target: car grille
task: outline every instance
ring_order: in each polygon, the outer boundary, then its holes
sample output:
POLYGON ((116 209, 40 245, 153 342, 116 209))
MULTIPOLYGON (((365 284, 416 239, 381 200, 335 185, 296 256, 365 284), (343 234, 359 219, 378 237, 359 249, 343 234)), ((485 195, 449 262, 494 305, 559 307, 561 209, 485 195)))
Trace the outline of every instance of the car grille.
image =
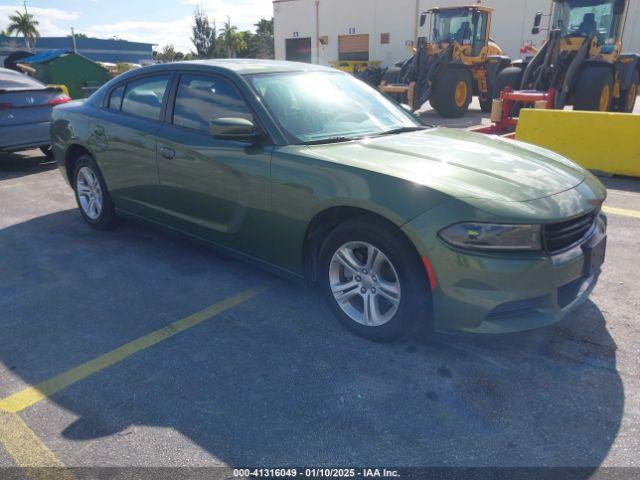
POLYGON ((547 252, 552 254, 561 252, 567 250, 581 242, 590 232, 595 223, 597 216, 597 212, 595 211, 570 220, 557 223, 544 225, 543 232, 543 237, 544 247, 547 252))

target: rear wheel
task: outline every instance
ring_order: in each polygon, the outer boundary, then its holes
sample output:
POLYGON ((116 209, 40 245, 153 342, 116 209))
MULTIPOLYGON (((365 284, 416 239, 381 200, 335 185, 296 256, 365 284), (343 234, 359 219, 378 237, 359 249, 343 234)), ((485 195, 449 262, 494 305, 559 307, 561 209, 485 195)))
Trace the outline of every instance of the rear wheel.
POLYGON ((92 157, 88 155, 81 155, 76 162, 75 166, 73 179, 74 179, 73 185, 78 206, 83 219, 91 226, 97 229, 104 230, 114 227, 116 223, 116 219, 114 206, 101 173, 97 165, 92 157))
POLYGON ((611 109, 613 93, 613 75, 610 69, 605 67, 593 67, 584 69, 580 73, 577 82, 573 97, 574 110, 587 111, 598 111, 605 112, 611 109))
POLYGON ((481 111, 484 113, 490 113, 492 109, 493 99, 494 98, 489 98, 485 100, 481 99, 479 100, 481 111))
POLYGON ((472 95, 472 90, 471 75, 466 69, 460 68, 447 68, 441 74, 435 83, 433 94, 432 106, 437 110, 440 115, 446 118, 458 118, 464 115, 468 110, 472 95))
MULTIPOLYGON (((499 99, 502 92, 508 87, 512 90, 518 90, 520 89, 524 72, 521 68, 515 67, 506 67, 498 75, 492 90, 493 92, 493 98, 499 99)), ((515 102, 511 110, 510 115, 514 117, 517 117, 522 106, 519 102, 515 102)))
POLYGON ((430 317, 430 295, 426 275, 419 258, 409 243, 398 234, 392 233, 386 225, 354 220, 339 226, 328 235, 320 251, 318 280, 324 296, 332 310, 344 326, 357 334, 373 341, 390 342, 407 336, 430 317))
POLYGON ((516 67, 506 67, 498 75, 492 90, 492 94, 493 98, 500 98, 500 94, 509 86, 512 90, 519 90, 521 85, 523 74, 523 69, 516 67))
POLYGON ((629 113, 633 113, 639 91, 640 75, 638 71, 636 70, 633 75, 631 84, 628 90, 621 92, 621 96, 618 102, 618 111, 623 112, 629 113))
POLYGON ((49 146, 40 147, 40 151, 49 159, 52 159, 53 157, 53 151, 52 146, 49 145, 49 146))

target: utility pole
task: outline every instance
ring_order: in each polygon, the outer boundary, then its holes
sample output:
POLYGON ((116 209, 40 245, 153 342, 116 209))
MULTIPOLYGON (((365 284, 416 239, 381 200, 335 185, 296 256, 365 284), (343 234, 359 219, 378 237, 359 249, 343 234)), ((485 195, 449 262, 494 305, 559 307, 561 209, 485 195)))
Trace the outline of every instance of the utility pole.
POLYGON ((77 48, 75 34, 74 29, 75 28, 71 27, 71 33, 73 49, 73 53, 77 54, 77 48))

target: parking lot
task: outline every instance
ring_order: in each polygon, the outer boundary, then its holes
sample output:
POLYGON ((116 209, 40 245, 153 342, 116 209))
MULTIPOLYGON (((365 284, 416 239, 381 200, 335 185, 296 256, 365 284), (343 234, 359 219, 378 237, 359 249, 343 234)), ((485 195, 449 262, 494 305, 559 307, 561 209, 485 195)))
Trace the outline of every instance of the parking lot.
MULTIPOLYGON (((317 293, 307 287, 288 282, 147 225, 128 221, 108 233, 93 231, 80 219, 72 193, 55 167, 36 151, 0 157, 0 465, 17 467, 176 466, 329 466, 584 467, 577 478, 589 478, 599 467, 640 467, 640 339, 637 252, 640 229, 640 179, 602 178, 608 187, 609 239, 605 271, 589 302, 559 324, 537 331, 501 336, 419 335, 406 343, 388 346, 367 342, 343 330, 317 293)), ((461 120, 478 123, 478 112, 461 120)))

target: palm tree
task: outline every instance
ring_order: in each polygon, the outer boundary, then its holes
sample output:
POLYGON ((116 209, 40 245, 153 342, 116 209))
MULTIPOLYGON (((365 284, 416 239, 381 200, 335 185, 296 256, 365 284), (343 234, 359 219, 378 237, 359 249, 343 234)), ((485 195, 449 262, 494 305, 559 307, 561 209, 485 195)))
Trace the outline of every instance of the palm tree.
POLYGON ((220 34, 223 43, 227 50, 227 56, 230 58, 235 58, 237 52, 246 48, 246 44, 244 39, 244 35, 237 31, 237 27, 231 24, 230 18, 228 17, 222 28, 220 34))
POLYGON ((16 10, 14 15, 9 15, 9 24, 7 27, 7 33, 11 34, 15 33, 16 35, 21 34, 24 36, 25 44, 27 50, 30 51, 30 40, 33 39, 35 44, 35 39, 40 36, 40 34, 37 28, 39 22, 35 19, 33 15, 28 13, 25 8, 24 14, 17 10, 16 10))

